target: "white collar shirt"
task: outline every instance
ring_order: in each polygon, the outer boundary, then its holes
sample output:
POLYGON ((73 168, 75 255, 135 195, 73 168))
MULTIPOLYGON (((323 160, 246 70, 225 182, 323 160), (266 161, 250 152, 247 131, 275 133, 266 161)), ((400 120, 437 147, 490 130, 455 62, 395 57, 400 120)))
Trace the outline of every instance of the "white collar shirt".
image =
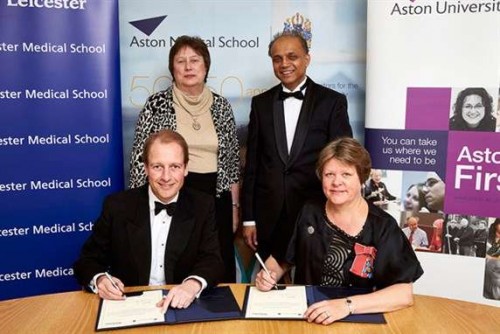
MULTIPOLYGON (((294 137, 303 101, 294 97, 289 97, 283 101, 284 114, 286 133, 288 152, 290 152, 294 137)), ((307 80, 307 77, 292 91, 283 86, 282 85, 283 92, 293 92, 300 91, 303 86, 307 80)), ((303 88, 302 91, 305 96, 306 88, 303 88)))
POLYGON ((151 266, 149 280, 149 285, 162 285, 166 284, 165 276, 164 259, 167 240, 171 225, 172 217, 168 215, 165 209, 155 215, 155 201, 160 202, 164 204, 168 204, 172 202, 176 202, 178 198, 178 194, 168 203, 164 203, 158 199, 149 186, 148 190, 149 198, 150 219, 151 229, 151 266))

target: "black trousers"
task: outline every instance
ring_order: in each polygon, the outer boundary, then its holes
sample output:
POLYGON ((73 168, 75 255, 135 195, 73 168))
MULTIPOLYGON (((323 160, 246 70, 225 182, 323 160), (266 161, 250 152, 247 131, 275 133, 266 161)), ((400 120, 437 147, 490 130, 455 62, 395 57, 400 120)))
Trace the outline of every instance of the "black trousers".
POLYGON ((228 283, 234 283, 236 280, 236 271, 234 245, 234 236, 232 228, 232 200, 230 191, 223 192, 219 198, 216 197, 216 183, 217 173, 209 173, 205 174, 189 172, 185 180, 185 185, 206 193, 214 197, 216 209, 215 215, 218 233, 221 254, 225 267, 223 282, 228 283))

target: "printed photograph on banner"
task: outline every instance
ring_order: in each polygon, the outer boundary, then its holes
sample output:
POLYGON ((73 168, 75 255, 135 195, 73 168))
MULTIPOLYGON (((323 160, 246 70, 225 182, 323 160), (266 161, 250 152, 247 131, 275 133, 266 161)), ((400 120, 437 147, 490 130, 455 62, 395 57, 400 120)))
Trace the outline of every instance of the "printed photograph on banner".
POLYGON ((444 253, 452 255, 458 255, 484 258, 486 255, 488 235, 488 227, 494 219, 492 218, 472 215, 450 214, 446 216, 445 226, 444 243, 444 253))
POLYGON ((444 220, 442 215, 437 213, 417 213, 412 215, 410 212, 405 212, 404 215, 405 216, 402 230, 415 251, 420 252, 425 252, 442 253, 443 245, 442 241, 443 239, 443 224, 444 220))
POLYGON ((445 183, 439 174, 433 171, 403 171, 402 198, 402 209, 406 214, 406 216, 410 216, 418 214, 429 213, 443 214, 445 194, 446 187, 445 183))
POLYGON ((491 218, 488 230, 486 246, 485 272, 484 279, 484 285, 483 296, 486 298, 496 300, 500 300, 500 218, 491 218))
POLYGON ((380 207, 384 207, 389 201, 397 200, 397 197, 391 194, 385 183, 381 181, 383 178, 387 178, 387 171, 379 169, 372 169, 370 173, 370 177, 366 182, 364 186, 364 197, 370 202, 380 207))
POLYGON ((497 114, 498 88, 469 87, 465 88, 452 88, 450 115, 449 122, 449 129, 453 131, 472 131, 495 132, 497 123, 497 114))
POLYGON ((416 251, 425 251, 438 253, 442 253, 443 225, 444 219, 443 206, 445 194, 445 184, 439 174, 433 171, 421 172, 406 171, 404 175, 403 189, 406 189, 403 199, 402 204, 401 226, 405 234, 416 251))
POLYGON ((387 170, 383 169, 371 169, 370 176, 363 186, 363 195, 366 200, 384 210, 393 216, 399 222, 400 210, 400 201, 399 190, 401 182, 402 172, 400 171, 387 170))

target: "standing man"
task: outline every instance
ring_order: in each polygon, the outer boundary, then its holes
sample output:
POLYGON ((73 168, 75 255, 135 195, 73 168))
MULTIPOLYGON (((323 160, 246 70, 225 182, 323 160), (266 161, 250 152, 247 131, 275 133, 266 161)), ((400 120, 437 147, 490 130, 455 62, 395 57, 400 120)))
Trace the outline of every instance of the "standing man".
POLYGON ((429 244, 427 234, 425 231, 418 227, 419 218, 415 216, 407 217, 407 227, 401 229, 408 239, 413 248, 427 248, 429 244))
POLYGON ((224 271, 215 224, 215 210, 213 198, 203 193, 184 187, 184 179, 187 175, 188 147, 183 137, 172 130, 161 130, 148 138, 144 146, 143 157, 148 183, 143 186, 111 195, 105 200, 102 212, 94 226, 93 232, 83 246, 80 257, 74 265, 75 275, 79 283, 106 299, 123 299, 123 286, 181 284, 171 289, 162 303, 164 310, 169 306, 180 308, 188 307, 194 299, 205 287, 216 285, 224 271))
POLYGON ((458 244, 459 250, 459 255, 471 256, 475 256, 474 243, 474 229, 470 225, 468 218, 463 217, 460 221, 460 228, 454 240, 458 244))
POLYGON ((345 136, 353 137, 347 111, 347 101, 344 95, 315 83, 306 76, 306 70, 310 62, 310 57, 307 42, 300 33, 294 31, 277 34, 268 47, 275 75, 282 83, 252 99, 248 135, 245 171, 242 194, 243 234, 246 244, 265 258, 272 254, 278 261, 283 259, 295 225, 295 221, 299 211, 307 200, 315 198, 324 198, 321 185, 315 173, 315 166, 319 151, 328 143, 334 139, 345 136))
POLYGON ((481 220, 478 224, 476 229, 474 233, 474 247, 476 250, 476 257, 480 257, 484 258, 486 255, 486 243, 488 235, 487 225, 485 220, 481 220))

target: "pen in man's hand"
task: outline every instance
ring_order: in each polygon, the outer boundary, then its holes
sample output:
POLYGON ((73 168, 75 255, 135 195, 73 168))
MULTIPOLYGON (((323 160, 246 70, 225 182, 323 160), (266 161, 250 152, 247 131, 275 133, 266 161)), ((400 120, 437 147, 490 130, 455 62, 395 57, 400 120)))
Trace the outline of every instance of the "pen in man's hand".
POLYGON ((118 290, 123 293, 123 292, 112 278, 112 276, 108 274, 110 273, 104 272, 105 276, 109 279, 112 284, 112 286, 118 290))
MULTIPOLYGON (((272 278, 270 273, 259 254, 256 252, 255 251, 255 255, 261 266, 264 271, 272 278)), ((274 289, 277 289, 278 291, 278 287, 277 284, 274 284, 274 289)))

